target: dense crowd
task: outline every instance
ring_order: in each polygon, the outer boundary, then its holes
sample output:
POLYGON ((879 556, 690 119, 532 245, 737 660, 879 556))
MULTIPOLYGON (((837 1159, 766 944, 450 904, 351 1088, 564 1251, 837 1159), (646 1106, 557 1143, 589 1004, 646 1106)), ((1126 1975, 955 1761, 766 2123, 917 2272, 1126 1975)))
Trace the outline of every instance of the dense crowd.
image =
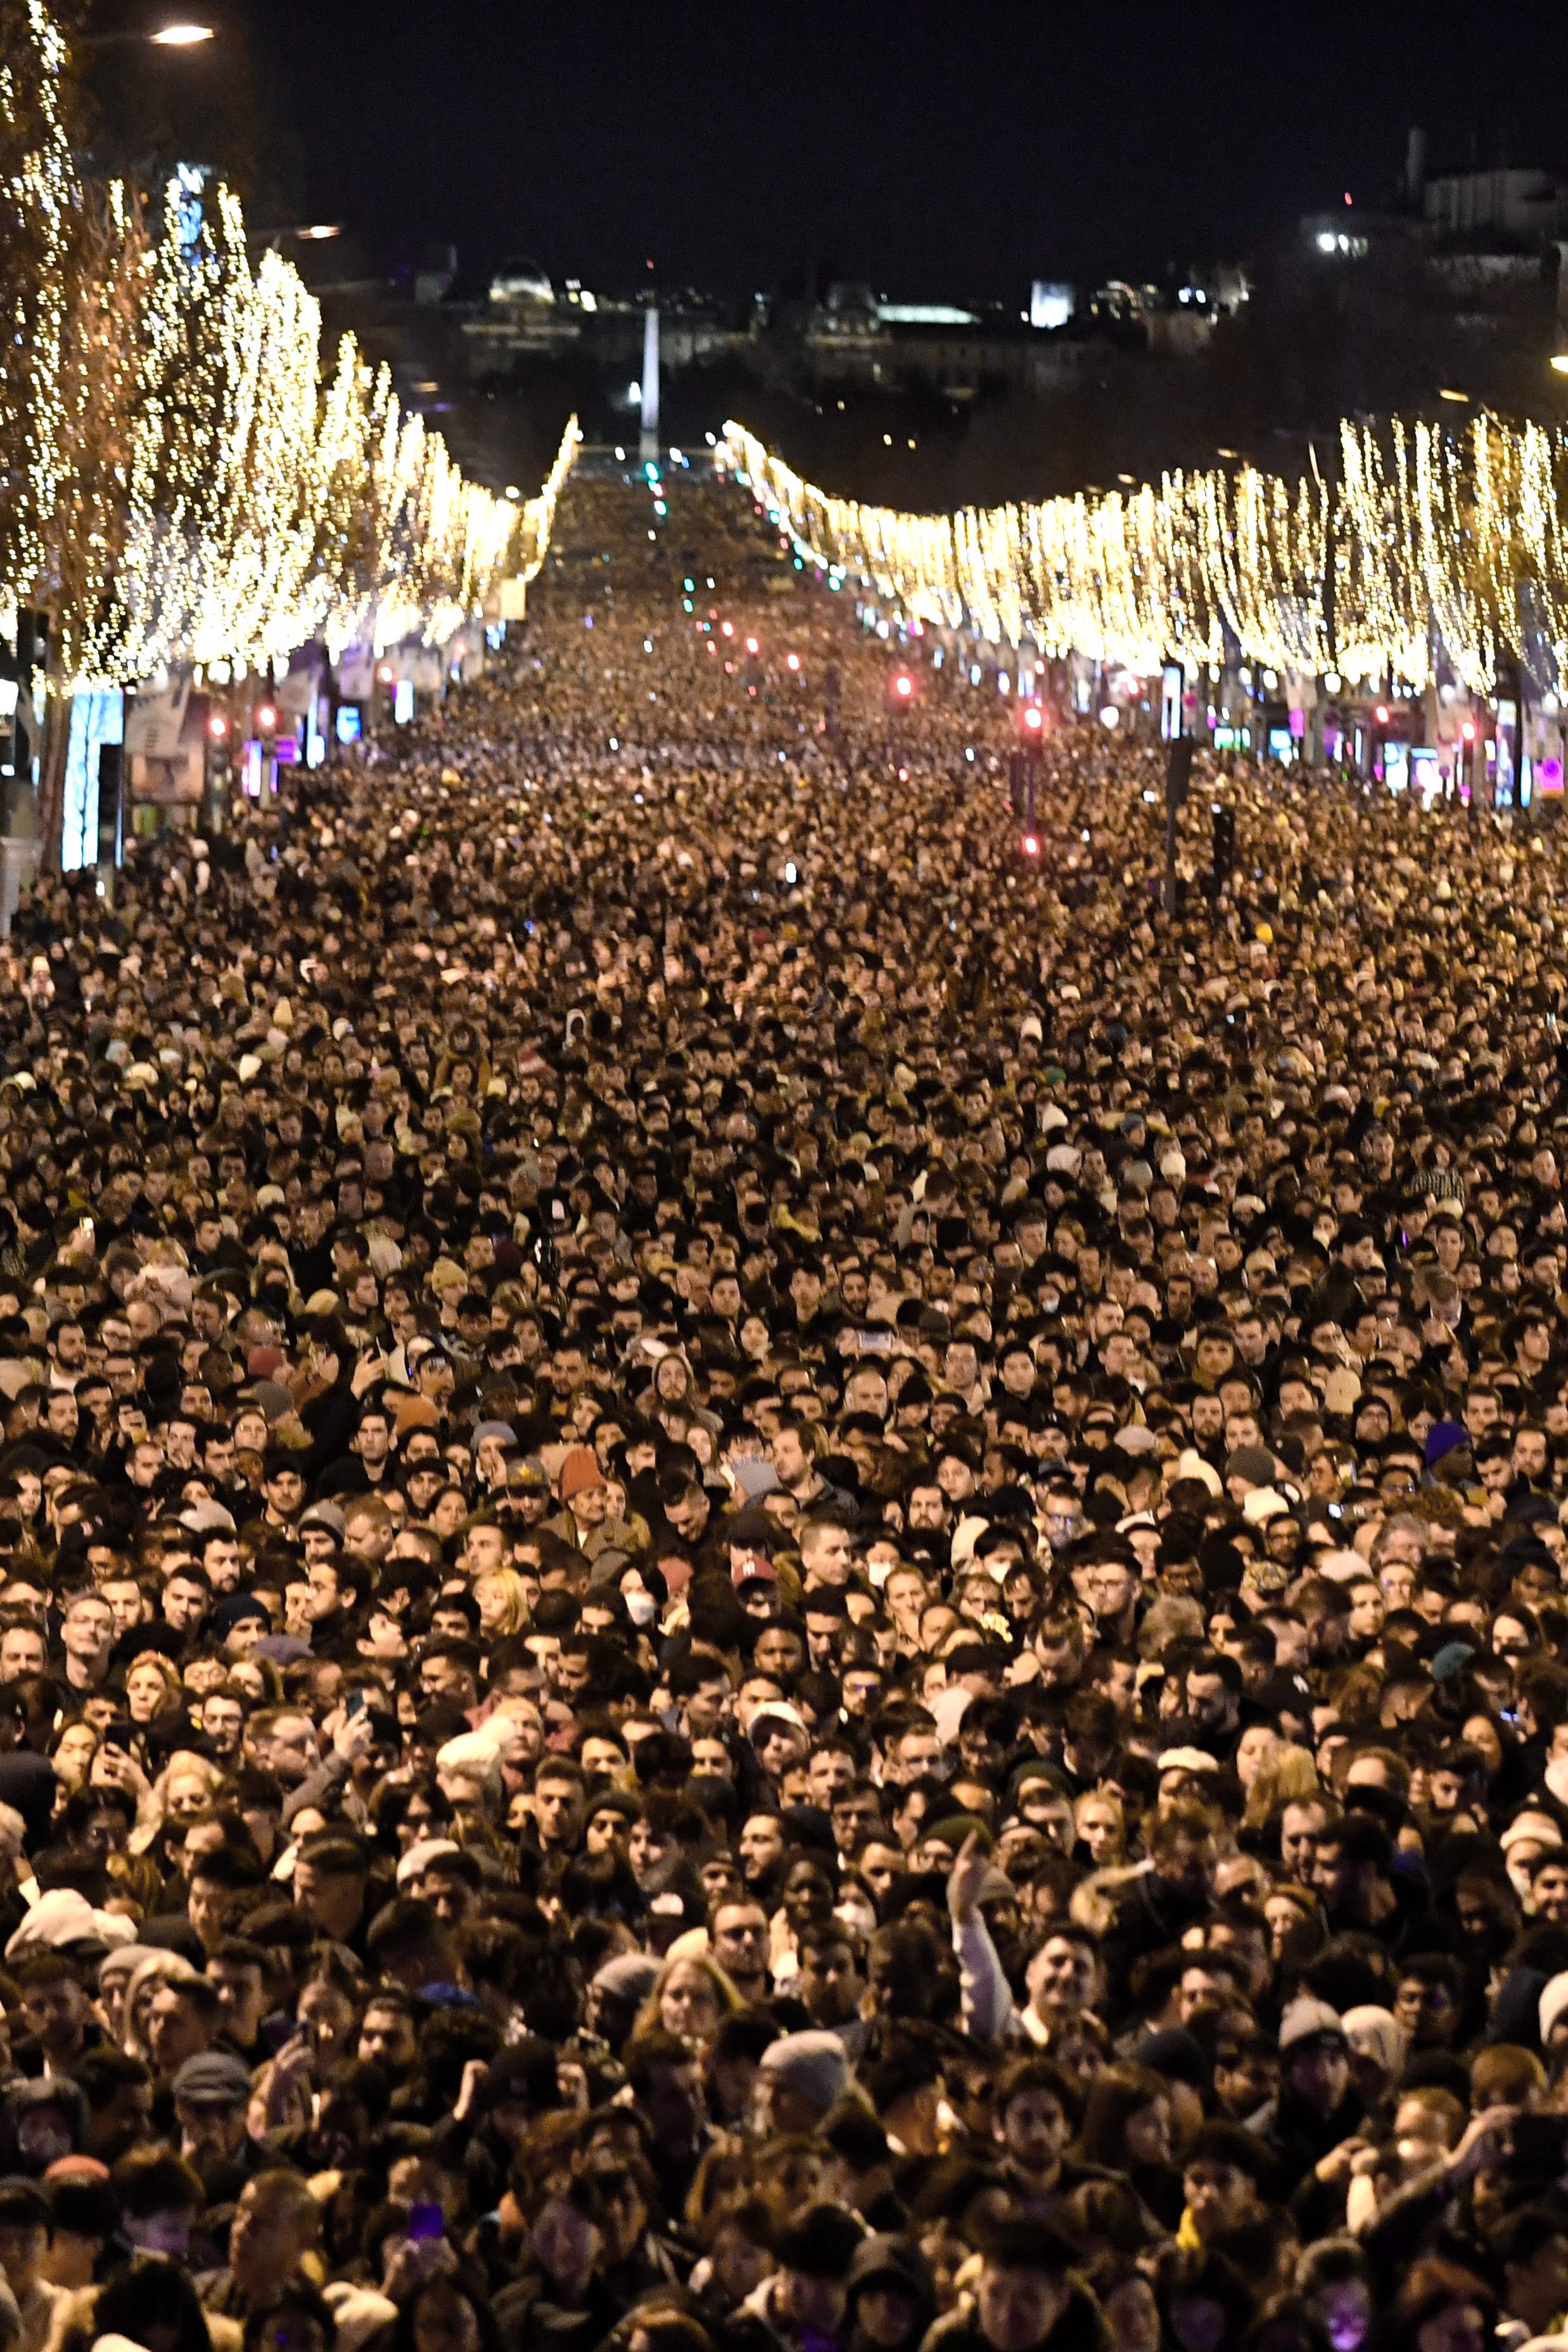
POLYGON ((1037 858, 1008 813, 1006 701, 914 643, 909 710, 888 696, 898 649, 789 563, 733 487, 576 481, 534 615, 485 677, 357 763, 301 776, 210 841, 172 830, 137 843, 110 907, 81 878, 39 886, 0 961, 0 2352, 1512 2352, 1568 2315, 1568 1249, 1562 831, 1400 804, 1326 775, 1201 769, 1182 824, 1183 903, 1166 918, 1158 753, 1059 723, 1039 766, 1037 858), (1234 869, 1211 868, 1212 803, 1233 814, 1234 869))

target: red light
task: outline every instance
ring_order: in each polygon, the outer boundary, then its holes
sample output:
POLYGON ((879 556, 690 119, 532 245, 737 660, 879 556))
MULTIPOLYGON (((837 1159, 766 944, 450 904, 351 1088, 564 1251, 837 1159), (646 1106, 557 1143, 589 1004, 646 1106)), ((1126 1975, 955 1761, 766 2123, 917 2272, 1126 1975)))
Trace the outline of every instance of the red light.
POLYGON ((382 664, 380 668, 378 673, 381 682, 384 684, 392 684, 394 674, 392 666, 388 664, 382 664))
POLYGON ((1028 730, 1038 732, 1043 728, 1043 714, 1038 707, 1030 705, 1026 707, 1023 713, 1023 724, 1028 730))
POLYGON ((1381 704, 1376 706, 1375 715, 1377 721, 1381 726, 1388 723, 1390 716, 1389 707, 1381 704))
POLYGON ((1468 743, 1475 741, 1476 734, 1476 729, 1473 721, 1467 720, 1462 723, 1460 730, 1462 740, 1468 743))
POLYGON ((277 711, 271 705, 263 705, 258 708, 256 713, 256 723, 261 730, 269 731, 277 726, 277 711))
POLYGON ((793 652, 786 656, 786 666, 790 671, 798 672, 800 667, 800 660, 799 656, 793 652))
POLYGON ((734 633, 733 624, 726 619, 721 625, 721 634, 727 637, 733 636, 734 633))
POLYGON ((894 688, 896 695, 902 698, 908 698, 914 694, 914 680, 906 674, 901 674, 894 680, 894 688))
POLYGON ((747 653, 751 656, 756 656, 759 649, 758 640, 754 636, 748 636, 745 641, 747 653))
POLYGON ((902 782, 908 782, 911 772, 905 767, 901 766, 897 772, 897 779, 902 782))
POLYGON ((208 722, 209 732, 213 739, 220 740, 225 737, 228 731, 228 720, 222 713, 214 713, 208 722))
POLYGON ((1039 837, 1030 834, 1023 836, 1021 846, 1025 856, 1032 858, 1039 856, 1040 847, 1039 837))

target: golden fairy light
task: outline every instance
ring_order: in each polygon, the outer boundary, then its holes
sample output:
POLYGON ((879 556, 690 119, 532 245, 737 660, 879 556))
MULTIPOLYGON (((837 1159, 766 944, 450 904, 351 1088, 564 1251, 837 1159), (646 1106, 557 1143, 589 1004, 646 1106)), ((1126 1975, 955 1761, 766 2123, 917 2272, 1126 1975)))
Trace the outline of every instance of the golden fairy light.
POLYGON ((1247 466, 1167 476, 1137 489, 933 516, 906 514, 836 497, 804 480, 738 423, 727 425, 718 462, 754 491, 814 563, 860 578, 912 616, 1060 657, 1071 652, 1147 673, 1170 656, 1207 664, 1232 652, 1261 667, 1309 677, 1336 670, 1356 685, 1428 688, 1445 667, 1471 694, 1492 690, 1501 661, 1521 656, 1528 629, 1539 629, 1561 669, 1568 672, 1568 441, 1562 431, 1510 426, 1482 413, 1460 434, 1425 421, 1342 425, 1337 473, 1289 481, 1247 466))
POLYGON ((465 478, 440 436, 401 410, 390 383, 347 337, 323 366, 320 310, 292 266, 272 250, 252 264, 238 198, 194 172, 177 174, 152 225, 121 188, 94 189, 78 175, 68 134, 68 50, 45 0, 0 0, 0 459, 8 489, 0 515, 0 610, 37 604, 50 614, 59 686, 126 684, 179 663, 259 667, 319 637, 335 653, 352 640, 384 647, 415 634, 438 643, 486 606, 508 573, 537 572, 580 437, 573 419, 540 494, 520 505, 465 478))

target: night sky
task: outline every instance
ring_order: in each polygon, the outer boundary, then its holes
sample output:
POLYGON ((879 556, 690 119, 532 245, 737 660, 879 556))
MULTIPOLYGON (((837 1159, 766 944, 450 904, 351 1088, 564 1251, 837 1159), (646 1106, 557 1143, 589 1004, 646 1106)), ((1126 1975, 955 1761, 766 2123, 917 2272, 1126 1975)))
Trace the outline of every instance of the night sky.
POLYGON ((430 237, 454 240, 469 268, 528 253, 557 275, 623 288, 653 256, 661 278, 735 293, 800 280, 816 262, 901 296, 1025 299, 1030 278, 1143 273, 1236 256, 1302 205, 1380 198, 1398 177, 1408 123, 1426 125, 1432 165, 1561 163, 1561 6, 1243 5, 1103 7, 769 5, 752 0, 700 9, 518 5, 511 0, 221 0, 243 17, 290 102, 296 181, 306 212, 357 226, 381 261, 407 259, 430 237))

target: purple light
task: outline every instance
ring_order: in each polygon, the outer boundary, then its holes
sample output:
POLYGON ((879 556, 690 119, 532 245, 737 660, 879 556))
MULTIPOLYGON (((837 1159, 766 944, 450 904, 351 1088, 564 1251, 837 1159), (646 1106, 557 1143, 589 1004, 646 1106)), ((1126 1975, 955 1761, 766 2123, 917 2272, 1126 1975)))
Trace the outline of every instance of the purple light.
POLYGON ((1562 761, 1556 757, 1549 757, 1541 761, 1539 768, 1539 782, 1541 789, 1554 792, 1562 791, 1563 787, 1563 769, 1562 761))

